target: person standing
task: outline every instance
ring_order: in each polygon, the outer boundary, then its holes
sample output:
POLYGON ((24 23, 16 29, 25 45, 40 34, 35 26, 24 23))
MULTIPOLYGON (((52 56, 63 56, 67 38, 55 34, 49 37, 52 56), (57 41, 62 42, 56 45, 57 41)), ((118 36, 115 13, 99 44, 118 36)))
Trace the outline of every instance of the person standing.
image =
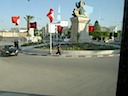
POLYGON ((17 39, 16 44, 16 48, 19 49, 19 41, 17 39))
POLYGON ((19 44, 18 40, 16 41, 14 41, 14 47, 18 49, 19 49, 19 44))
POLYGON ((14 41, 14 47, 16 47, 16 41, 14 41))

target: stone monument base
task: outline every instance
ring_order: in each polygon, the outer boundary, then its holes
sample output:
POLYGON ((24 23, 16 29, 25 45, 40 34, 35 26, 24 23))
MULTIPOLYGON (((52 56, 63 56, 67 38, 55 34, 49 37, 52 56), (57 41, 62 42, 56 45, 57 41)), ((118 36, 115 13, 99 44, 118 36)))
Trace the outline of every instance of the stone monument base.
POLYGON ((70 41, 73 42, 77 42, 81 43, 86 42, 91 42, 91 40, 89 36, 88 29, 88 24, 90 20, 89 18, 81 16, 77 17, 72 17, 71 20, 72 24, 71 33, 71 37, 70 41))

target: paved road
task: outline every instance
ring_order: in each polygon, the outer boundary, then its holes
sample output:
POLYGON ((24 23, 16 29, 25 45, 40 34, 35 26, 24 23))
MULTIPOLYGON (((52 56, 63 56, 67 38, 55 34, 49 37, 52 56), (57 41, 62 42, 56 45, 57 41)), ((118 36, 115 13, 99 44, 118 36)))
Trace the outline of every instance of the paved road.
MULTIPOLYGON (((21 54, 17 57, 14 56, 5 58, 6 57, 0 57, 0 89, 1 91, 14 92, 24 93, 37 94, 42 94, 42 96, 52 95, 53 96, 115 96, 117 79, 117 73, 118 69, 119 57, 91 58, 71 58, 51 57, 45 56, 47 57, 37 56, 32 56, 21 54)), ((0 95, 1 96, 11 96, 9 95, 0 95)), ((13 96, 19 96, 21 95, 10 95, 13 96)), ((23 95, 21 96, 26 96, 27 95, 23 95)), ((34 96, 36 95, 31 95, 34 96)))

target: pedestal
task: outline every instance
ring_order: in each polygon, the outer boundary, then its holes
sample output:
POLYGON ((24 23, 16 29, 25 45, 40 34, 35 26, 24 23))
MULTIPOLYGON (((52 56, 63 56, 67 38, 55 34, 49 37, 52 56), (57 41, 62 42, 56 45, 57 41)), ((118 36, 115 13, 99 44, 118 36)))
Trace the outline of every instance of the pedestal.
POLYGON ((88 24, 90 20, 90 19, 85 17, 79 16, 81 17, 72 17, 71 20, 72 25, 71 32, 71 36, 70 41, 73 42, 81 42, 79 43, 87 42, 91 42, 91 40, 89 36, 88 29, 88 24))

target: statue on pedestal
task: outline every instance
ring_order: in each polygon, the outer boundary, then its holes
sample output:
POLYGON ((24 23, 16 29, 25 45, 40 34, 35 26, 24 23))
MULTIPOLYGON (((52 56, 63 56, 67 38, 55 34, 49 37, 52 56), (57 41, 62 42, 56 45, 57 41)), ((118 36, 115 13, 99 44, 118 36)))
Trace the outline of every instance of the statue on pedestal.
POLYGON ((87 17, 87 13, 83 7, 84 6, 86 5, 84 1, 80 0, 79 2, 76 2, 76 6, 77 8, 73 10, 73 14, 72 14, 74 17, 83 16, 83 17, 87 17))
POLYGON ((86 5, 84 1, 80 0, 79 2, 76 2, 76 7, 73 11, 73 17, 69 18, 71 19, 72 26, 71 31, 71 36, 70 41, 73 42, 81 42, 79 43, 84 42, 90 42, 91 40, 89 36, 88 29, 88 23, 90 22, 90 18, 88 17, 87 13, 84 8, 85 4, 86 5))

